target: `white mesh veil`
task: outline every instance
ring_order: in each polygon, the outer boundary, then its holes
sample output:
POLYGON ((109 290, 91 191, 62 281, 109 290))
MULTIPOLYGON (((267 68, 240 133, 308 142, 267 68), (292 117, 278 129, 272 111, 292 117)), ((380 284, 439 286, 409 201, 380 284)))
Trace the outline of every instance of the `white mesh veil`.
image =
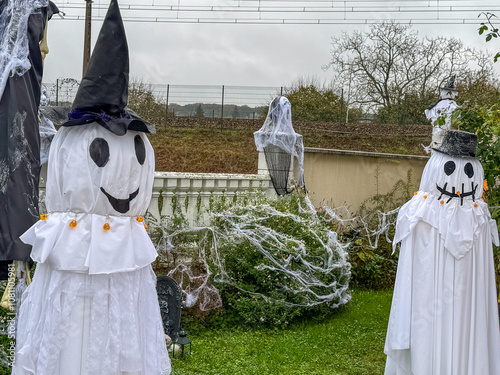
MULTIPOLYGON (((39 114, 40 118, 39 128, 40 138, 40 159, 42 165, 48 161, 48 156, 50 149, 50 145, 54 136, 57 132, 52 121, 48 118, 40 110, 39 114)), ((42 85, 42 91, 41 96, 40 107, 48 107, 50 104, 50 100, 47 88, 46 86, 42 85)))
POLYGON ((304 149, 302 136, 294 131, 292 124, 291 109, 291 105, 288 99, 282 96, 278 96, 270 103, 268 113, 262 128, 253 134, 258 151, 263 151, 265 147, 272 145, 276 146, 297 159, 298 165, 298 172, 297 181, 299 185, 303 186, 304 182, 303 177, 304 172, 303 167, 304 149))
POLYGON ((27 30, 29 17, 33 12, 42 7, 47 6, 49 0, 4 0, 0 6, 0 97, 2 96, 8 76, 16 74, 20 76, 30 69, 31 65, 28 59, 29 50, 27 30))

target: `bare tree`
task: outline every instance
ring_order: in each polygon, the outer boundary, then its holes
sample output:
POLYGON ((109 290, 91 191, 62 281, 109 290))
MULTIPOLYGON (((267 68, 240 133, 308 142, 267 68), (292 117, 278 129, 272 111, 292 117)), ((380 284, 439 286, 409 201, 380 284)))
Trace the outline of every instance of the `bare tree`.
POLYGON ((485 54, 463 46, 462 42, 454 38, 439 37, 435 38, 421 38, 411 25, 405 25, 392 21, 384 21, 372 25, 367 33, 356 31, 352 34, 342 33, 341 38, 332 37, 331 62, 324 68, 334 70, 335 80, 345 87, 351 86, 351 102, 356 103, 366 109, 390 108, 400 103, 405 94, 420 98, 429 96, 429 93, 436 93, 436 89, 452 74, 456 74, 459 81, 461 76, 471 76, 472 71, 482 77, 492 77, 492 65, 485 54))

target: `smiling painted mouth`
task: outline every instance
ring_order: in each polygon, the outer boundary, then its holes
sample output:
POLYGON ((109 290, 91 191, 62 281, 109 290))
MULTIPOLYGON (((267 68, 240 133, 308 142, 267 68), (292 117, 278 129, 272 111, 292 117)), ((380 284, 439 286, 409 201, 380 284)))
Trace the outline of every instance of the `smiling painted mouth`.
POLYGON ((461 205, 463 205, 463 200, 465 197, 472 196, 472 200, 475 201, 475 193, 478 185, 476 183, 475 187, 473 182, 471 182, 471 191, 467 192, 464 192, 464 184, 462 184, 462 192, 456 191, 456 187, 452 187, 452 191, 450 192, 446 190, 447 184, 446 182, 442 188, 438 185, 436 183, 437 190, 442 194, 436 199, 440 200, 444 194, 450 198, 446 201, 446 204, 450 202, 452 198, 460 198, 461 200, 461 205))
POLYGON ((129 211, 130 207, 130 202, 138 195, 139 189, 139 188, 134 192, 130 194, 128 199, 119 199, 114 197, 108 193, 107 193, 103 187, 100 187, 101 190, 108 199, 108 200, 112 206, 115 210, 121 213, 125 213, 129 211))

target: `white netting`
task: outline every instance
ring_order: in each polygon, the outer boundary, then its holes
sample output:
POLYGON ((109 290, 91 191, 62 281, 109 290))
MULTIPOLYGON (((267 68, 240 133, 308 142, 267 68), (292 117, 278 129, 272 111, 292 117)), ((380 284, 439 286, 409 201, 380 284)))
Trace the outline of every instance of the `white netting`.
POLYGON ((297 159, 298 165, 298 171, 297 182, 301 187, 303 184, 303 176, 304 172, 303 168, 304 152, 303 137, 295 132, 292 125, 291 104, 287 98, 282 96, 277 96, 270 104, 268 114, 262 127, 254 133, 255 143, 259 151, 263 151, 267 146, 272 145, 276 146, 297 159))
MULTIPOLYGON (((50 149, 50 145, 54 136, 57 132, 54 125, 52 121, 45 116, 42 111, 39 112, 40 120, 39 128, 40 138, 40 158, 41 164, 47 163, 50 149)), ((48 107, 50 104, 50 100, 48 92, 47 87, 43 85, 41 95, 40 107, 48 107)))
POLYGON ((389 243, 389 229, 395 225, 399 208, 386 213, 376 212, 376 223, 370 226, 365 218, 357 217, 342 218, 348 211, 343 207, 335 209, 324 206, 318 212, 306 196, 303 201, 298 200, 299 210, 294 213, 277 209, 266 203, 235 204, 225 210, 211 213, 212 227, 178 228, 174 231, 167 230, 169 217, 159 221, 149 215, 148 222, 152 231, 161 234, 156 241, 158 253, 163 257, 174 255, 174 268, 167 274, 179 282, 184 295, 183 302, 186 307, 191 307, 198 303, 199 310, 206 311, 222 306, 222 300, 217 288, 211 284, 211 276, 215 283, 228 284, 239 289, 242 293, 282 303, 289 306, 312 306, 326 303, 333 308, 346 303, 351 299, 348 289, 350 277, 349 248, 357 245, 354 240, 364 238, 375 249, 378 245, 379 236, 384 236, 389 243), (280 280, 280 291, 300 297, 291 302, 279 299, 270 295, 246 288, 227 264, 229 257, 240 255, 231 253, 232 248, 236 251, 243 242, 248 243, 260 260, 251 266, 263 274, 264 280, 280 280), (198 250, 198 259, 193 268, 192 260, 175 247, 180 240, 191 244, 192 249, 198 250), (289 233, 283 228, 290 225, 300 228, 300 233, 289 233), (340 232, 352 234, 342 240, 338 237, 340 232))
POLYGON ((8 77, 16 74, 20 76, 30 69, 31 65, 28 58, 29 52, 28 33, 27 35, 29 15, 43 7, 48 5, 48 0, 3 0, 3 4, 0 5, 1 12, 0 13, 0 97, 2 96, 8 77))

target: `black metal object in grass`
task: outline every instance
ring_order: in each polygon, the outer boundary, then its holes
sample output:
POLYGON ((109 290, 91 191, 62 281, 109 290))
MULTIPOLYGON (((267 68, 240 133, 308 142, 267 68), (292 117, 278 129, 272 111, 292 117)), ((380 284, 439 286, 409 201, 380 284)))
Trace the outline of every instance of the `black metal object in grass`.
POLYGON ((175 351, 176 347, 180 347, 180 353, 179 357, 180 359, 184 359, 185 355, 185 349, 188 344, 189 346, 189 354, 191 355, 192 351, 191 350, 191 346, 192 342, 187 336, 186 332, 182 329, 179 333, 177 338, 174 342, 172 353, 172 357, 175 358, 175 351))

